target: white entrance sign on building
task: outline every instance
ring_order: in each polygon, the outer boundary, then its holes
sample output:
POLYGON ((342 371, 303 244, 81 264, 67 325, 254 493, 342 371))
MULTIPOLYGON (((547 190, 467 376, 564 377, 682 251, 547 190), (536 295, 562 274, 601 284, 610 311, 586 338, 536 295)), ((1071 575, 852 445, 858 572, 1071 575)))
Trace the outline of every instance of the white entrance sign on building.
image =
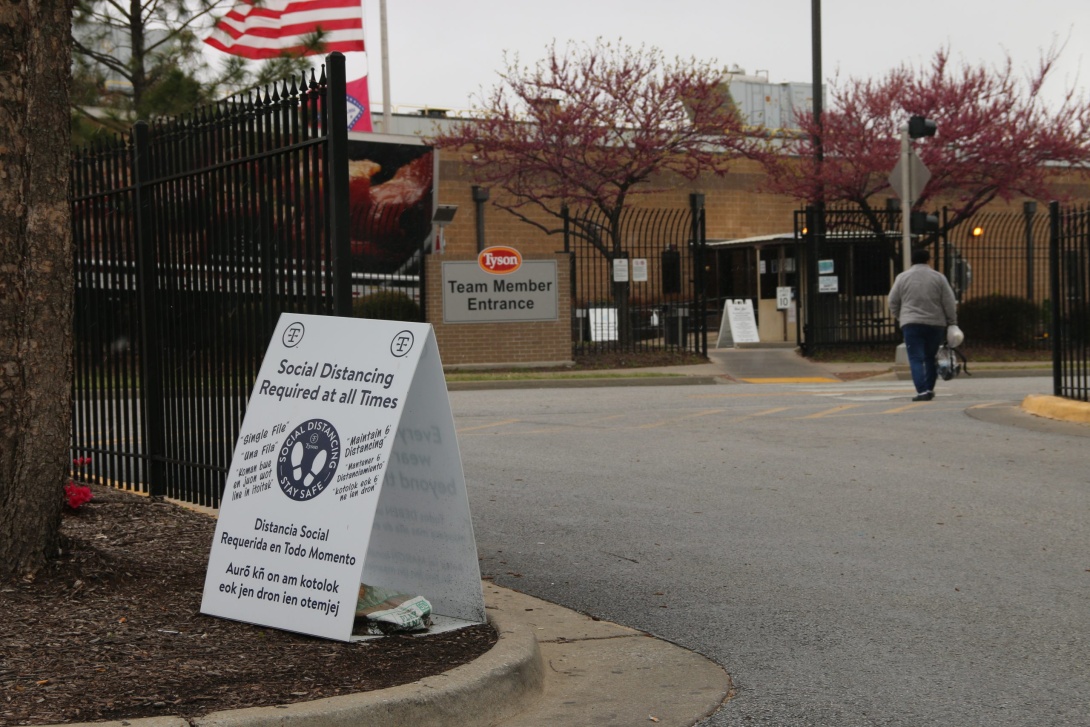
POLYGON ((485 621, 478 562, 463 471, 438 350, 430 324, 283 314, 271 339, 251 396, 228 474, 207 569, 201 613, 343 641, 351 640, 361 583, 428 599, 440 629, 485 621))
POLYGON ((631 260, 632 266, 632 282, 648 282, 648 262, 646 258, 636 258, 631 260))
POLYGON ((729 299, 725 301, 717 347, 721 348, 735 346, 740 343, 756 343, 760 341, 751 299, 741 299, 735 300, 729 299))
POLYGON ((838 276, 832 275, 820 275, 818 281, 818 293, 838 293, 838 276))
POLYGON ((483 269, 478 262, 468 261, 442 262, 442 293, 444 323, 472 323, 554 321, 558 319, 558 296, 557 265, 555 260, 539 261, 521 261, 514 270, 498 272, 483 269))

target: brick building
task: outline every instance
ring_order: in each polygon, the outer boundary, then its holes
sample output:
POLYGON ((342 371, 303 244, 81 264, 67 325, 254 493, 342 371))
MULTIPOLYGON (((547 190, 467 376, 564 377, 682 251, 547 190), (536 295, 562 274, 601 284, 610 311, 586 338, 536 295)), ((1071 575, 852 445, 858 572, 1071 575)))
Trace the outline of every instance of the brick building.
MULTIPOLYGON (((795 309, 778 306, 777 289, 788 287, 800 296, 806 285, 806 249, 796 237, 796 214, 803 205, 796 199, 762 191, 763 171, 756 162, 740 160, 722 177, 708 176, 692 181, 664 176, 653 181, 653 192, 631 196, 632 208, 685 209, 693 192, 702 195, 709 254, 702 262, 704 283, 708 292, 710 341, 713 346, 723 299, 743 298, 752 299, 762 343, 797 343, 802 329, 795 309)), ((443 229, 444 249, 429 265, 438 267, 443 260, 472 260, 483 246, 516 247, 526 259, 554 259, 565 250, 563 234, 550 235, 494 206, 500 190, 487 190, 488 201, 475 201, 473 172, 456 153, 443 150, 438 157, 438 203, 458 206, 456 218, 443 229)), ((519 330, 522 324, 504 323, 446 325, 443 320, 438 275, 430 274, 427 319, 435 325, 446 365, 464 366, 496 364, 541 365, 570 360, 571 329, 589 302, 578 297, 568 301, 555 324, 533 323, 530 334, 519 330)), ((838 256, 837 271, 842 277, 836 317, 884 319, 884 294, 895 272, 895 265, 881 263, 880 257, 859 248, 838 256), (865 286, 860 270, 874 270, 877 261, 880 275, 868 274, 865 286)), ((1069 170, 1057 169, 1057 190, 1064 199, 1090 201, 1090 180, 1069 170)), ((427 139, 444 114, 432 110, 418 117, 395 117, 394 131, 406 131, 427 139)), ((1021 216, 1024 199, 994 202, 979 214, 986 218, 1021 216)), ((1000 276, 1014 280, 1026 278, 1025 263, 1004 264, 1000 276)), ((551 228, 560 229, 559 221, 543 216, 539 219, 551 228)), ((963 250, 979 244, 979 239, 958 240, 963 250)), ((1047 235, 1047 226, 1035 225, 1037 236, 1047 235)), ((1038 241, 1040 251, 1047 249, 1046 236, 1038 241)), ((1037 206, 1045 213, 1046 199, 1037 206)), ((991 281, 987 284, 1002 287, 1002 282, 991 281)), ((653 258, 651 276, 657 275, 653 258)))

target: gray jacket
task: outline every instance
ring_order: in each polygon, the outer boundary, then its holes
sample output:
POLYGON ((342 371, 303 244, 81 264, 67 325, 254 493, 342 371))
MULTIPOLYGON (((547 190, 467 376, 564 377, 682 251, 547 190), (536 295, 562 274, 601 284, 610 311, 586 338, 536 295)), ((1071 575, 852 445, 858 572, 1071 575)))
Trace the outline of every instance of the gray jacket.
POLYGON ((921 324, 946 327, 957 323, 956 301, 952 288, 944 276, 926 264, 921 263, 914 265, 897 276, 889 293, 888 299, 890 311, 902 327, 907 324, 921 324))

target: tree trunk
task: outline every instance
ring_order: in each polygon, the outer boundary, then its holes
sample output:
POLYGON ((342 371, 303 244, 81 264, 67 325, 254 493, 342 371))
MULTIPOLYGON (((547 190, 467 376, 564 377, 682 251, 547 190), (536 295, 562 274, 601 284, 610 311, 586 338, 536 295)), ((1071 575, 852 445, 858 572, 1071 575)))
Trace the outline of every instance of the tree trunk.
POLYGON ((142 106, 147 86, 147 81, 145 63, 145 30, 142 0, 131 0, 129 10, 131 53, 129 64, 132 89, 133 109, 136 119, 146 118, 142 106))
POLYGON ((73 263, 68 196, 69 144, 70 0, 33 0, 0 3, 0 332, 0 575, 34 573, 57 549, 64 485, 70 465, 71 376, 73 263))

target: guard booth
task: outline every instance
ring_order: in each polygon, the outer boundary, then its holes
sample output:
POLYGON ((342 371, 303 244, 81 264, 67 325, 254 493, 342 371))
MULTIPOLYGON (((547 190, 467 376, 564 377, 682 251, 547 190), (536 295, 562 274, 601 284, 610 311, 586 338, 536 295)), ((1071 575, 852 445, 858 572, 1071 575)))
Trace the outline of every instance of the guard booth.
POLYGON ((795 231, 729 240, 709 240, 705 273, 710 306, 715 304, 721 312, 725 300, 749 299, 752 303, 761 345, 794 344, 807 348, 830 345, 868 345, 898 342, 896 323, 888 313, 888 292, 901 263, 900 248, 899 215, 890 220, 888 231, 878 235, 857 210, 827 210, 825 234, 816 242, 806 224, 807 212, 796 212, 795 231))
POLYGON ((798 344, 800 333, 798 309, 800 288, 800 271, 805 271, 805 262, 801 260, 802 246, 793 233, 779 233, 746 238, 708 240, 705 271, 709 305, 716 310, 715 316, 721 315, 726 300, 748 299, 752 303, 761 345, 798 344))

